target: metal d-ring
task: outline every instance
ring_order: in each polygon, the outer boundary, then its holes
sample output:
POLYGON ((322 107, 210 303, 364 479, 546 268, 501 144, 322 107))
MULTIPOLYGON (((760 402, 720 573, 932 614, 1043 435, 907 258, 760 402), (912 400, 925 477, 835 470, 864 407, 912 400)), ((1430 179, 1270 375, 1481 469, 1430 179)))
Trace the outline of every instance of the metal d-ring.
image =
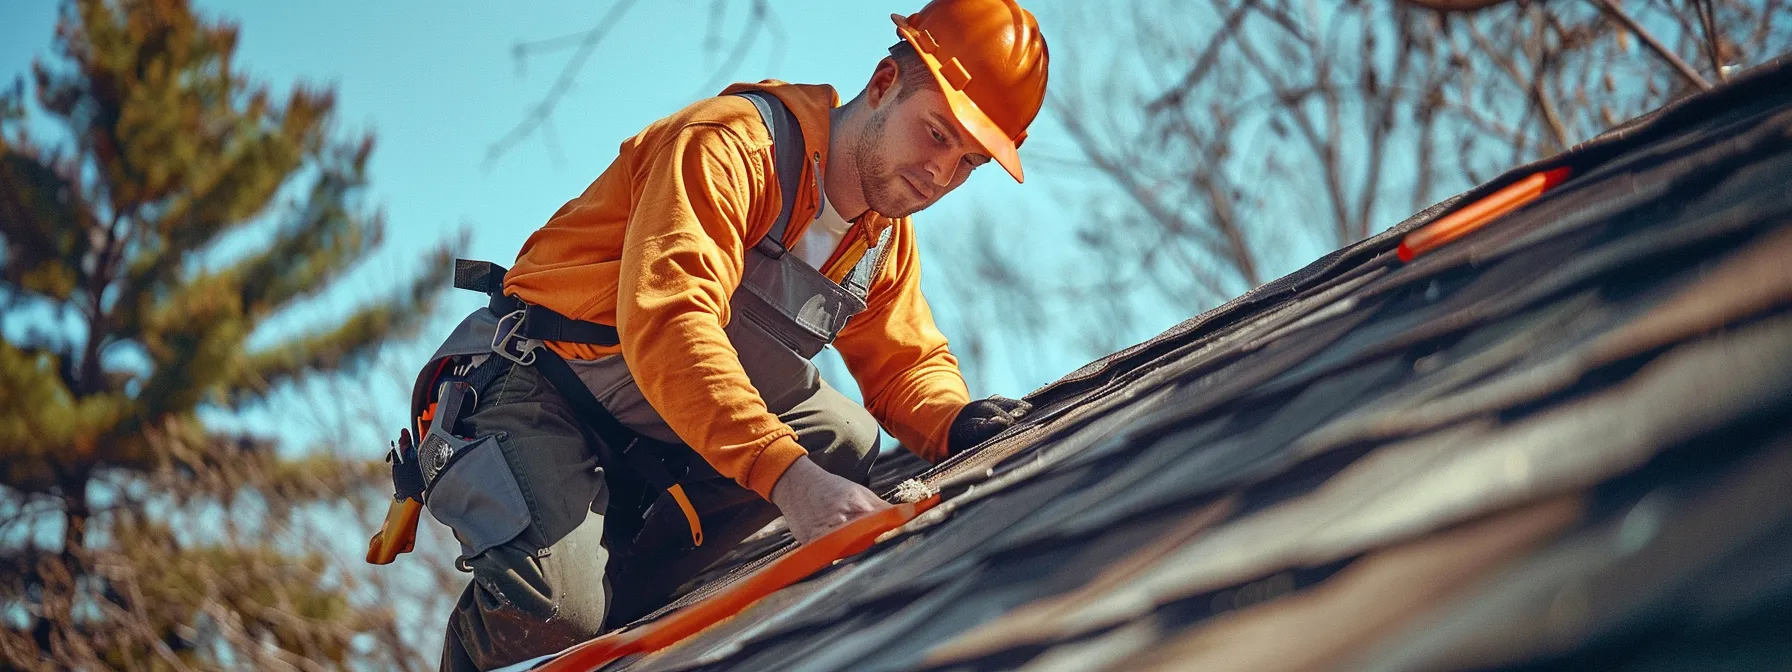
POLYGON ((501 317, 490 348, 494 353, 523 366, 532 366, 536 357, 535 348, 542 344, 537 339, 519 338, 526 319, 526 311, 522 308, 501 317), (520 341, 514 354, 509 346, 516 341, 520 341), (507 330, 506 323, 511 324, 507 330))

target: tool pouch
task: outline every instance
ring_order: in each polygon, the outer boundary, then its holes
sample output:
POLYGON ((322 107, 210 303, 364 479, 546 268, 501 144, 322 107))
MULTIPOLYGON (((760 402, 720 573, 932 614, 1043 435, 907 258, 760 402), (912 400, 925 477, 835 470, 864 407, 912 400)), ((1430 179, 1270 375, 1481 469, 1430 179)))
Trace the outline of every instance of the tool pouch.
MULTIPOLYGON (((456 437, 444 437, 455 453, 435 477, 426 493, 425 506, 437 520, 454 530, 463 547, 463 557, 471 557, 514 538, 525 530, 530 522, 530 515, 518 484, 505 458, 496 436, 488 436, 467 442, 456 437)), ((425 438, 424 447, 440 437, 433 431, 425 438)))
POLYGON ((438 521, 454 530, 463 547, 463 557, 471 557, 514 538, 528 527, 531 517, 519 485, 504 455, 499 434, 468 439, 458 436, 452 430, 461 416, 464 402, 474 397, 464 380, 442 383, 438 410, 430 428, 418 445, 417 458, 425 483, 424 505, 438 521))

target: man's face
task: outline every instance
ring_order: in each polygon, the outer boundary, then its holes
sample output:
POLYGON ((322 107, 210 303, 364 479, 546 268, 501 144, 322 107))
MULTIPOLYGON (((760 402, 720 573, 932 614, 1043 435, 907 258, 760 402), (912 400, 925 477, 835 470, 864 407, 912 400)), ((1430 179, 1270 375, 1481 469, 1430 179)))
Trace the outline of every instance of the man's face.
POLYGON ((904 217, 926 208, 963 183, 974 168, 990 160, 954 119, 946 98, 936 90, 920 90, 900 100, 892 94, 870 114, 868 133, 862 135, 855 152, 855 160, 867 206, 873 211, 890 218, 904 217))

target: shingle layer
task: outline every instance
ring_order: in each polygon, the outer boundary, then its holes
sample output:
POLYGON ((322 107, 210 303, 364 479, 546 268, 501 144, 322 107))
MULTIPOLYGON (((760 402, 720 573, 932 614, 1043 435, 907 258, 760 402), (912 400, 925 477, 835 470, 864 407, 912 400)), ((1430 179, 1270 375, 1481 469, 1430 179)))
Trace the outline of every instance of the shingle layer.
MULTIPOLYGON (((919 477, 949 498, 897 536, 667 651, 612 664, 626 670, 1167 669, 1421 669, 1498 667, 1763 669, 1792 667, 1792 179, 1792 62, 1781 60, 1539 164, 1527 166, 1035 392, 1030 422, 919 477), (1393 252, 1403 234, 1526 175, 1562 165, 1575 175, 1537 201, 1452 244, 1403 265, 1393 252)), ((689 603, 789 545, 775 532, 749 543, 680 604, 689 603)), ((879 467, 886 488, 925 466, 896 461, 879 467)))

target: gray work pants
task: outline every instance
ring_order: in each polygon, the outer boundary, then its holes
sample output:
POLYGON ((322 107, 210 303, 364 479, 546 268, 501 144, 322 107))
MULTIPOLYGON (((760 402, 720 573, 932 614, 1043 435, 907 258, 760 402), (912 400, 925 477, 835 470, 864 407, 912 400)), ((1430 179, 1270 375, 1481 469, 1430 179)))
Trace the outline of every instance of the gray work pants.
MULTIPOLYGON (((603 538, 607 489, 591 443, 597 440, 575 416, 566 402, 534 368, 517 366, 479 392, 477 407, 462 425, 472 436, 495 436, 529 511, 531 522, 519 536, 463 560, 473 575, 449 619, 441 667, 445 670, 489 669, 552 653, 626 623, 664 605, 676 589, 778 515, 775 506, 700 462, 682 482, 705 530, 703 547, 694 547, 682 512, 664 495, 649 509, 644 527, 626 557, 613 557, 603 538)), ((773 413, 795 430, 813 462, 831 472, 864 484, 877 451, 878 425, 864 409, 820 380, 811 364, 763 339, 728 330, 749 376, 773 413)), ((633 430, 661 440, 677 439, 642 397, 620 356, 573 364, 573 368, 609 411, 633 430)))

